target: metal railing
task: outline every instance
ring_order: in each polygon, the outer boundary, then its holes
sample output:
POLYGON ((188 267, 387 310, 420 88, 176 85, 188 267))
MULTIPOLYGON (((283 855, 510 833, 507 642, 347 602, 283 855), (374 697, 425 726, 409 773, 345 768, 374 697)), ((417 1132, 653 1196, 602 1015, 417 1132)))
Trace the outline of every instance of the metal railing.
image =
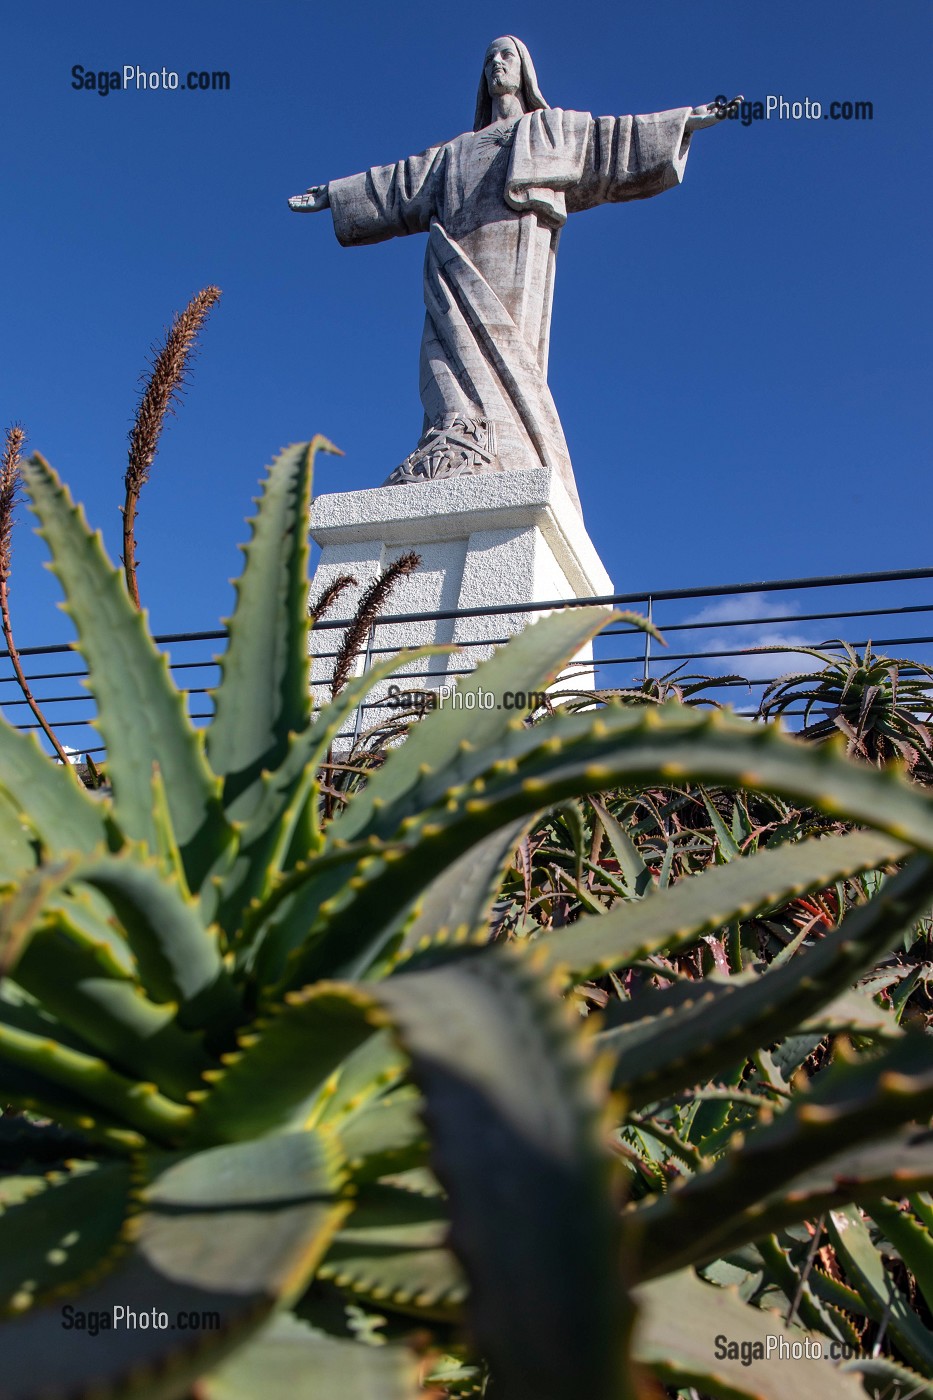
MULTIPOLYGON (((396 648, 379 643, 382 629, 403 624, 451 622, 470 617, 503 618, 595 603, 639 611, 653 620, 668 644, 664 648, 641 631, 616 622, 598 635, 588 674, 601 689, 635 685, 677 670, 679 677, 703 675, 710 679, 705 693, 729 701, 739 714, 754 716, 762 689, 784 672, 819 668, 819 661, 794 651, 797 646, 829 650, 840 637, 861 651, 869 640, 876 651, 933 667, 933 630, 924 630, 927 615, 933 614, 933 568, 772 580, 684 589, 661 589, 600 597, 426 612, 386 614, 373 622, 364 664, 391 654, 396 648), (803 606, 794 606, 802 592, 807 594, 803 606)), ((65 746, 80 754, 102 754, 102 742, 93 727, 94 700, 80 684, 88 678, 79 654, 67 644, 21 648, 26 676, 40 706, 65 746)), ((225 630, 161 634, 154 639, 167 654, 171 671, 187 697, 190 718, 201 723, 212 715, 211 692, 217 680, 218 656, 205 653, 208 644, 225 642, 225 630)), ((13 726, 27 731, 39 728, 17 687, 7 651, 0 652, 0 707, 13 726)), ((404 670, 404 684, 452 679, 472 672, 471 650, 506 642, 512 634, 504 624, 499 635, 465 643, 445 672, 404 670)), ((347 618, 321 620, 315 631, 334 634, 334 646, 316 650, 319 661, 335 657, 347 618)), ((373 713, 386 705, 378 700, 361 708, 373 713)))

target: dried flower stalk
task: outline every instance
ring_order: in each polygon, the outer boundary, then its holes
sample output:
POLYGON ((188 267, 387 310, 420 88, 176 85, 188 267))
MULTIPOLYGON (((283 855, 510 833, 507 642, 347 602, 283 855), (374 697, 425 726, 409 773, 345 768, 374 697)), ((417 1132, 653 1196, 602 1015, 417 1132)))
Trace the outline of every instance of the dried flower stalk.
POLYGON ((332 697, 338 695, 348 681, 355 660, 364 650, 371 626, 396 584, 403 578, 411 575, 421 562, 420 556, 413 551, 400 557, 387 567, 361 597, 354 619, 348 628, 336 658, 331 686, 332 697))
POLYGON ((150 468, 156 454, 166 415, 174 408, 185 384, 188 365, 199 333, 211 309, 221 295, 220 288, 209 286, 198 293, 174 319, 161 348, 156 350, 151 373, 145 385, 129 439, 128 465, 125 476, 125 502, 123 508, 123 563, 128 591, 135 606, 140 607, 137 579, 135 527, 140 490, 148 479, 150 468))
POLYGON ((32 694, 23 670, 20 657, 14 641, 9 604, 9 586, 12 558, 12 534, 15 508, 18 498, 22 449, 25 442, 25 432, 21 425, 15 424, 8 429, 0 464, 0 621, 15 676, 26 702, 61 761, 67 765, 69 758, 32 694))
POLYGON ((351 586, 358 586, 358 580, 350 575, 341 575, 322 591, 316 600, 309 602, 308 615, 310 620, 315 623, 330 610, 345 590, 351 586))

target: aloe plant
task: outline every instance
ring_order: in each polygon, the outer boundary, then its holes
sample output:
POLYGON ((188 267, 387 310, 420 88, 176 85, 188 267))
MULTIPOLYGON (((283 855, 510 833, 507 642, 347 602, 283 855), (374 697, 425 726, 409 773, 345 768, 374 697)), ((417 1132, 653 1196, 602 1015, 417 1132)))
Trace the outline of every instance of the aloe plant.
POLYGON ((880 764, 899 756, 913 776, 922 781, 933 781, 933 742, 929 722, 933 714, 930 691, 933 669, 904 658, 892 658, 874 652, 869 641, 861 654, 852 646, 840 640, 843 656, 824 649, 792 648, 822 663, 820 670, 785 674, 770 683, 763 693, 759 711, 763 718, 772 718, 799 704, 803 706, 804 736, 818 742, 837 734, 843 734, 849 754, 880 764))
MULTIPOLYGON (((453 1396, 485 1389, 500 1400, 636 1400, 642 1371, 713 1396, 788 1396, 788 1375, 713 1357, 712 1336, 782 1328, 710 1279, 717 1262, 784 1237, 802 1221, 857 1206, 877 1213, 876 1225, 926 1278, 921 1232, 933 1165, 922 1131, 933 1102, 928 1040, 850 989, 933 902, 933 807, 902 775, 852 763, 832 746, 815 750, 776 730, 676 704, 555 714, 529 726, 502 710, 440 710, 427 714, 331 822, 324 821, 319 769, 334 735, 387 667, 351 681, 330 705, 311 713, 307 654, 307 514, 316 441, 285 450, 264 482, 209 727, 195 730, 122 580, 47 463, 34 457, 25 479, 89 669, 112 793, 90 793, 26 737, 0 725, 0 1099, 18 1111, 0 1121, 4 1384, 13 1397, 61 1392, 161 1396, 256 1396, 412 1396, 420 1382, 453 1396), (599 793, 682 782, 777 794, 863 828, 765 849, 661 884, 638 870, 599 793), (814 945, 718 979, 679 980, 623 1002, 594 1029, 565 994, 585 980, 634 966, 865 871, 888 872, 875 893, 814 945), (518 842, 538 819, 595 794, 597 817, 631 867, 619 899, 576 920, 489 946, 489 920, 518 842), (98 1319, 116 1305, 164 1314, 170 1325, 116 1331, 103 1347, 86 1326, 62 1330, 62 1314, 98 1319), (837 1051, 809 1088, 794 1088, 800 1037, 855 1036, 863 1052, 837 1051), (905 1182, 922 1212, 899 1231, 883 1207, 905 1182), (193 1332, 170 1322, 193 1313, 220 1325, 193 1332)), ((584 607, 536 623, 480 668, 470 683, 491 690, 545 688, 606 620, 605 610, 584 607)), ((926 1341, 907 1304, 887 1381, 914 1375, 926 1341)), ((841 1400, 864 1393, 855 1366, 831 1377, 841 1400)), ((822 1369, 793 1392, 817 1395, 822 1369)))

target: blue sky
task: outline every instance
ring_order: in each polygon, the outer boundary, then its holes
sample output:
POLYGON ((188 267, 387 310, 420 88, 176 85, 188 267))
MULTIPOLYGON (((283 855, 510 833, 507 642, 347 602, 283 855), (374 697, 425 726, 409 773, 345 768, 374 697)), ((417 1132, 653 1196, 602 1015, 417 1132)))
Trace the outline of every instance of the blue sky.
MULTIPOLYGON (((559 249, 550 377, 573 457, 589 531, 620 591, 929 564, 933 490, 928 443, 930 363, 929 146, 931 10, 926 0, 789 0, 777 7, 732 0, 654 4, 473 3, 464 5, 202 0, 151 5, 51 3, 3 8, 0 30, 5 61, 0 101, 4 334, 0 338, 0 421, 24 420, 31 441, 62 473, 116 554, 126 440, 150 343, 195 290, 212 281, 222 287, 184 403, 168 429, 140 510, 140 589, 156 631, 211 629, 229 609, 247 512, 263 468, 280 445, 324 431, 347 453, 321 462, 319 491, 375 486, 415 445, 422 421, 417 386, 423 240, 417 236, 363 249, 340 249, 327 216, 292 216, 285 199, 309 185, 412 153, 470 127, 483 48, 495 34, 514 31, 528 43, 548 102, 601 114, 657 111, 742 91, 750 99, 871 100, 873 121, 733 121, 695 136, 682 187, 652 200, 572 216, 559 249), (110 71, 125 65, 230 71, 227 93, 73 91, 71 67, 110 71)), ((13 610, 21 646, 68 640, 70 630, 24 515, 14 545, 13 610)))

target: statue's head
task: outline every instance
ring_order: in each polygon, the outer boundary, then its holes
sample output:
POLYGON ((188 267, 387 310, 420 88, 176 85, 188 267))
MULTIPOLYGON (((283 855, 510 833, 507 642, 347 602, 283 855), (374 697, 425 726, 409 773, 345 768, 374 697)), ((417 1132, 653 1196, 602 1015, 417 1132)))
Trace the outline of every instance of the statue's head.
POLYGON ((492 122, 492 100, 494 96, 513 94, 517 96, 525 112, 548 107, 539 89, 534 68, 526 46, 512 35, 497 37, 487 48, 477 96, 474 131, 479 131, 492 122))

